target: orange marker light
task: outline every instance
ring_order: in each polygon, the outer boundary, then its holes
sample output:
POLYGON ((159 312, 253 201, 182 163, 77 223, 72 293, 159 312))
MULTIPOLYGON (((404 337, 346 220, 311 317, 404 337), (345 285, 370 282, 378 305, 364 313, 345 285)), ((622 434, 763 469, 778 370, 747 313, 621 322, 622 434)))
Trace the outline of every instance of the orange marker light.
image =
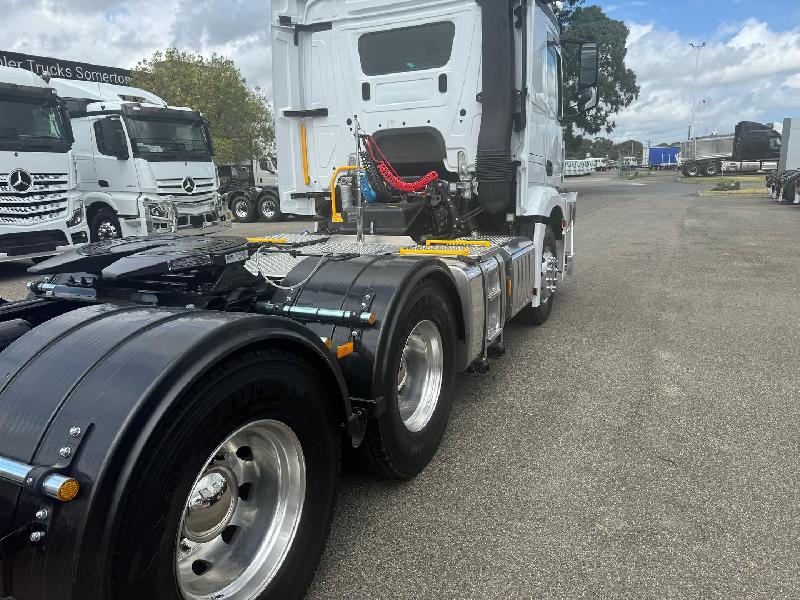
POLYGON ((58 488, 58 498, 62 501, 71 501, 76 497, 80 489, 80 485, 76 479, 69 478, 58 488))

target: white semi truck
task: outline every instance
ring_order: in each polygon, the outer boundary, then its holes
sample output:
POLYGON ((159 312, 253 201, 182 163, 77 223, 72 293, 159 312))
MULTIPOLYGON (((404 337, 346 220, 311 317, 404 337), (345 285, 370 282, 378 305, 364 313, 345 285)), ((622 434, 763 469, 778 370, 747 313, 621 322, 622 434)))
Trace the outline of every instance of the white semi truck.
POLYGON ((273 1, 273 47, 281 198, 299 210, 328 212, 318 232, 257 238, 153 236, 92 244, 37 265, 28 302, 0 304, 0 361, 6 376, 0 387, 0 525, 3 595, 22 600, 149 597, 161 599, 301 599, 320 559, 334 511, 341 443, 369 470, 392 479, 414 478, 434 456, 447 426, 457 372, 485 372, 491 359, 503 356, 505 327, 511 319, 538 325, 547 321, 574 257, 575 195, 562 190, 561 107, 574 100, 571 110, 588 110, 597 103, 598 44, 581 41, 577 89, 565 89, 558 23, 549 5, 535 0, 273 1))
POLYGON ((64 106, 52 88, 39 76, 18 68, 0 66, 0 261, 34 259, 49 256, 87 242, 88 238, 84 210, 77 186, 76 166, 71 152, 73 140, 71 125, 64 106))
POLYGON ((138 88, 72 80, 52 79, 50 83, 67 103, 75 136, 73 150, 76 160, 78 184, 86 210, 91 240, 96 241, 127 236, 143 236, 161 233, 188 234, 219 232, 230 226, 229 212, 220 199, 209 125, 200 114, 189 108, 168 106, 161 98, 138 88))

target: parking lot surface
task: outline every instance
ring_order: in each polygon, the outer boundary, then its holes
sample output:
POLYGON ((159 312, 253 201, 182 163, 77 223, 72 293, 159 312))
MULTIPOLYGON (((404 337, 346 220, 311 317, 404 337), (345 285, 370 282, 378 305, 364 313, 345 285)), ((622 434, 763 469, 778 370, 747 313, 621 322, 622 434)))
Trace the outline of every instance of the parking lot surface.
MULTIPOLYGON (((799 467, 800 377, 795 355, 800 345, 798 276, 800 260, 800 207, 780 206, 763 195, 698 196, 698 186, 679 184, 672 173, 630 180, 599 174, 566 183, 578 192, 576 272, 560 290, 550 321, 540 329, 512 324, 506 335, 506 357, 493 361, 490 373, 460 375, 449 429, 434 462, 412 482, 389 482, 362 475, 345 464, 337 514, 325 556, 307 597, 314 599, 555 598, 800 598, 800 471, 799 467)), ((0 296, 10 299, 24 297, 25 265, 0 264, 0 296)), ((230 234, 251 235, 307 229, 311 223, 235 225, 230 234)))
POLYGON ((413 482, 393 483, 345 473, 333 535, 309 596, 314 599, 551 598, 800 598, 800 471, 799 467, 800 375, 794 355, 800 346, 798 277, 800 253, 800 207, 780 206, 762 196, 698 197, 697 187, 676 183, 673 173, 627 181, 597 174, 566 183, 579 192, 577 272, 561 291, 549 323, 540 328, 511 327, 506 338, 507 354, 486 375, 461 375, 448 432, 434 463, 413 482))

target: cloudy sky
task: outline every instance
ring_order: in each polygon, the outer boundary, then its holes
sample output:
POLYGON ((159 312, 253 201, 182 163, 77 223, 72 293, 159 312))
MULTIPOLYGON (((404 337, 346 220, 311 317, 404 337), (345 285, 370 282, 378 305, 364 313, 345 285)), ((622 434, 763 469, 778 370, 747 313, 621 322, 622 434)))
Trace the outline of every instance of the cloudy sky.
MULTIPOLYGON (((700 57, 696 131, 730 131, 737 120, 781 121, 784 116, 800 116, 800 1, 788 0, 588 0, 601 5, 611 17, 625 21, 631 29, 627 62, 636 72, 642 89, 640 99, 618 116, 614 138, 673 142, 685 137, 690 117, 695 56, 688 43, 708 42, 700 57)), ((0 49, 129 68, 154 51, 171 45, 207 54, 218 52, 235 58, 250 84, 270 90, 269 0, 30 0, 0 0, 5 22, 26 24, 4 34, 0 49)))

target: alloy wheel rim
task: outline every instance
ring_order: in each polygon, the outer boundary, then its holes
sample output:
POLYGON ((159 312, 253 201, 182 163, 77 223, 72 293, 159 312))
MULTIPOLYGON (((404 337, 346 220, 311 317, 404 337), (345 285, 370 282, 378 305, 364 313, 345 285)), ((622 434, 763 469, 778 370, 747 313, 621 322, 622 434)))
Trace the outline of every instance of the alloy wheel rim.
POLYGON ((100 223, 97 229, 98 240, 107 240, 114 239, 118 237, 118 232, 117 228, 115 224, 109 221, 104 221, 100 223))
POLYGON ((186 502, 177 534, 175 556, 175 570, 180 590, 186 600, 206 600, 211 597, 241 600, 252 598, 264 591, 281 567, 294 540, 303 510, 306 484, 306 466, 301 444, 292 429, 282 422, 274 420, 260 420, 249 423, 233 433, 213 452, 196 478, 186 502))
POLYGON ((403 349, 398 367, 397 390, 397 398, 400 415, 404 425, 410 432, 419 432, 427 426, 436 410, 443 381, 443 369, 444 363, 442 339, 437 326, 431 320, 423 320, 416 324, 408 336, 403 349))

